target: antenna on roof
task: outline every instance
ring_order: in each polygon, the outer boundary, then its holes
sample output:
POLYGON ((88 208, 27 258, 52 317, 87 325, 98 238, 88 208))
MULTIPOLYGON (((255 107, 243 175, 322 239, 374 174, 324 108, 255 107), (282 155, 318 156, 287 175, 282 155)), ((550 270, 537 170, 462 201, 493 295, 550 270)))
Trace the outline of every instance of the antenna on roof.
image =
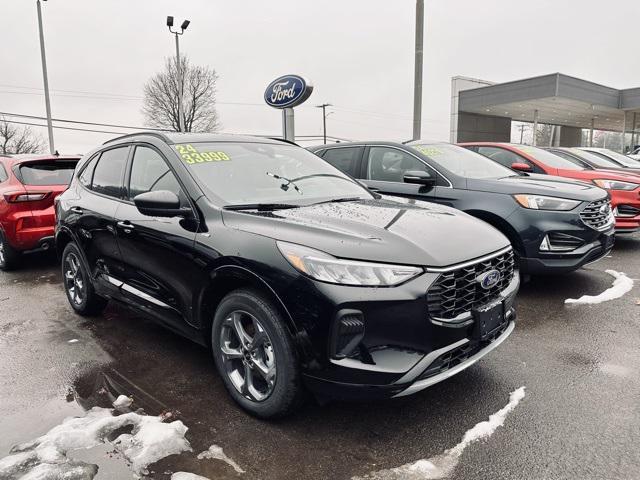
POLYGON ((54 155, 58 157, 60 156, 59 151, 57 150, 55 150, 54 155))

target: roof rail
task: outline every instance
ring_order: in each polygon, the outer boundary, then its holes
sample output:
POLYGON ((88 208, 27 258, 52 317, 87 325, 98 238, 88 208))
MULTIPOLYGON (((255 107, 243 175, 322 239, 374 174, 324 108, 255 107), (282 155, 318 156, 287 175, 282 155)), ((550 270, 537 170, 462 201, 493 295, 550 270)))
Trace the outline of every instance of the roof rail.
POLYGON ((132 137, 143 135, 152 136, 158 138, 166 143, 170 143, 170 142, 167 136, 161 133, 149 131, 142 131, 140 132, 132 133, 113 138, 103 143, 104 146, 109 143, 127 138, 132 137))

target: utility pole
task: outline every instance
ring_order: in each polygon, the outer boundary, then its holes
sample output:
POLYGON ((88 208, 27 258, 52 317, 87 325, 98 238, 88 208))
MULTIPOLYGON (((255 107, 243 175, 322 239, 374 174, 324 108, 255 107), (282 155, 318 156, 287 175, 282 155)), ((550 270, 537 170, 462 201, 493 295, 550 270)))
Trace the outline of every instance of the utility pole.
POLYGON ((41 4, 40 0, 37 0, 37 11, 39 31, 40 46, 44 88, 47 123, 49 143, 49 149, 51 154, 55 154, 55 147, 54 143, 52 119, 50 101, 47 69, 45 47, 41 8, 41 4))
POLYGON ((174 20, 173 16, 168 16, 166 24, 170 32, 175 35, 176 57, 177 78, 178 83, 177 87, 178 93, 178 112, 179 120, 178 124, 180 133, 185 131, 185 125, 183 107, 183 83, 184 85, 182 67, 180 58, 179 43, 179 35, 183 35, 190 23, 190 20, 184 20, 179 30, 173 31, 172 29, 174 20))
POLYGON ((333 105, 328 103, 324 103, 320 105, 315 106, 317 107, 315 108, 322 108, 323 122, 323 144, 327 145, 327 134, 326 123, 326 119, 328 115, 326 112, 326 107, 332 106, 333 105))
POLYGON ((423 45, 424 23, 424 0, 416 0, 416 19, 415 42, 415 61, 414 84, 414 103, 413 126, 413 140, 418 140, 421 136, 422 97, 423 65, 423 45))
POLYGON ((527 129, 527 125, 523 124, 518 127, 520 130, 520 144, 523 144, 523 133, 525 129, 526 127, 527 129))

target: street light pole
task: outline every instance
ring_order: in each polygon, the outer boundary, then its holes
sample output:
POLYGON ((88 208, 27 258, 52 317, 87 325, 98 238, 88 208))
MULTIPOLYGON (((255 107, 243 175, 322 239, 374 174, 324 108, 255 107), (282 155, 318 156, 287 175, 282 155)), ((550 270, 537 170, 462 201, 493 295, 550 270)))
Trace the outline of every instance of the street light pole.
POLYGON ((415 61, 414 84, 414 103, 413 126, 413 140, 420 139, 421 135, 422 98, 423 68, 423 46, 424 24, 424 0, 417 0, 416 5, 416 19, 415 42, 415 61))
POLYGON ((47 69, 44 39, 41 6, 40 0, 37 0, 37 11, 39 31, 40 46, 44 88, 47 123, 49 143, 49 149, 51 154, 55 154, 55 149, 53 133, 52 119, 50 101, 47 69))
POLYGON ((324 103, 320 105, 315 106, 317 107, 315 108, 322 108, 323 120, 323 142, 326 146, 327 142, 326 119, 328 115, 326 113, 326 107, 331 106, 333 105, 328 103, 324 103))
POLYGON ((178 122, 179 132, 185 132, 185 122, 183 108, 183 83, 184 85, 182 67, 180 58, 179 43, 179 36, 182 35, 189 25, 191 21, 187 20, 183 21, 180 32, 179 30, 173 31, 172 29, 174 20, 172 16, 167 16, 167 25, 171 33, 175 35, 176 55, 176 65, 178 80, 177 78, 178 86, 177 84, 178 96, 178 115, 179 119, 178 122))

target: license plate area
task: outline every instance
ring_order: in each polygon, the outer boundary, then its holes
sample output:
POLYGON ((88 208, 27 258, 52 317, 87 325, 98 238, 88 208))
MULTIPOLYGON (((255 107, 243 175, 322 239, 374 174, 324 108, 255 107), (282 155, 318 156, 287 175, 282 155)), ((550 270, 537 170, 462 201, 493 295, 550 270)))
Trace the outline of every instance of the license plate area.
POLYGON ((503 300, 501 299, 476 308, 472 312, 474 320, 474 338, 477 340, 484 341, 505 323, 505 306, 503 300))

